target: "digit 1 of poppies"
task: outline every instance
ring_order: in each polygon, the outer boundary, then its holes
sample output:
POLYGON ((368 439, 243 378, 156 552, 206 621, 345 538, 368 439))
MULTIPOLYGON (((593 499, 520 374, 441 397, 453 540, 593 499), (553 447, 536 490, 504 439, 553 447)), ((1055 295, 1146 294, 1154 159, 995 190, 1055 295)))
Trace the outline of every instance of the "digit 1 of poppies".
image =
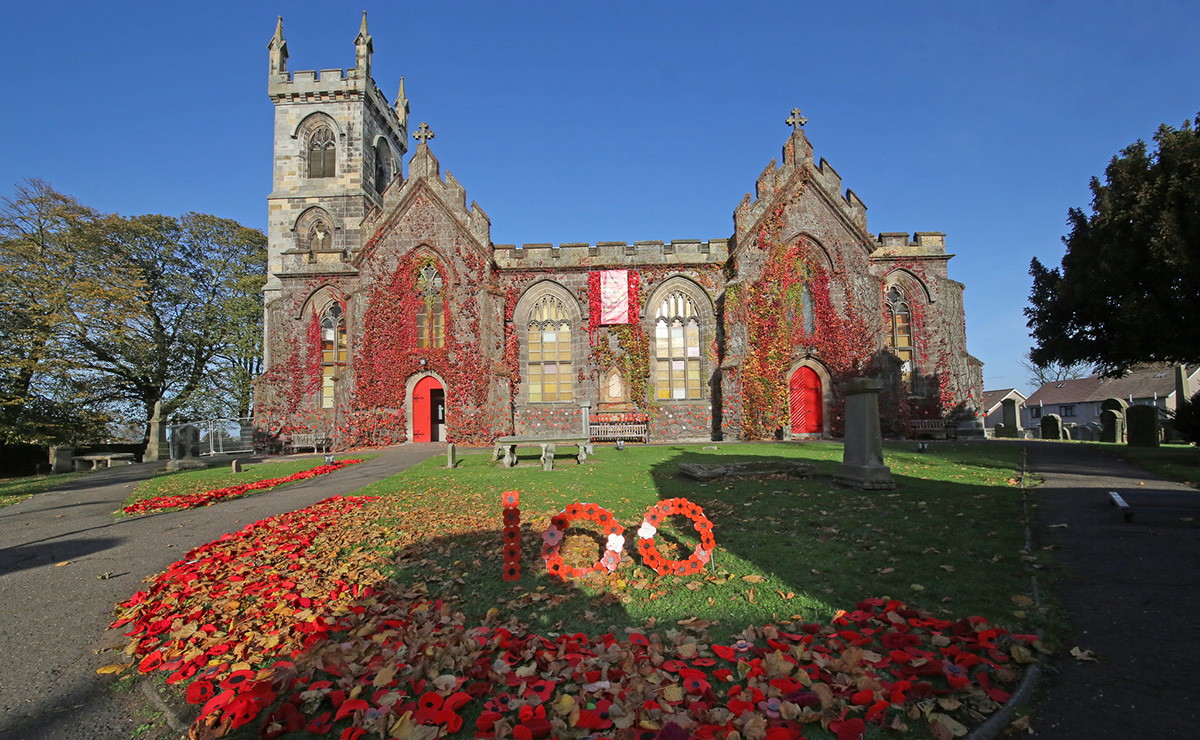
POLYGON ((503 581, 510 581, 521 580, 521 549, 519 495, 517 490, 502 492, 503 530, 503 581))

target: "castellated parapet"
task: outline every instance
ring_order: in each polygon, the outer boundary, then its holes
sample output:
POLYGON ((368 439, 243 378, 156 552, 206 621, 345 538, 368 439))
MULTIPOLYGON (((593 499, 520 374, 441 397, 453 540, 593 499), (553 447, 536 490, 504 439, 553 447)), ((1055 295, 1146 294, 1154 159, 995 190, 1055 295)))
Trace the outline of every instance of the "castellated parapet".
POLYGON ((567 270, 574 268, 589 269, 599 267, 608 267, 724 265, 729 257, 728 239, 700 240, 686 239, 667 242, 659 241, 638 241, 631 244, 625 242, 569 243, 560 244, 536 243, 518 245, 504 244, 494 245, 493 253, 496 264, 502 269, 534 269, 567 270))

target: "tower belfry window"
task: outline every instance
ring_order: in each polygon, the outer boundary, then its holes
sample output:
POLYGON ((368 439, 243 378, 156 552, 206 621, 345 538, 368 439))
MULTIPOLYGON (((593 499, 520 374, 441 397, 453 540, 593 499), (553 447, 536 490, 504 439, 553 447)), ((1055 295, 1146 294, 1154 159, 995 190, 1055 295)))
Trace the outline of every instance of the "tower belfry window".
POLYGON ((332 130, 325 125, 316 129, 312 134, 309 141, 308 156, 308 178, 317 178, 334 177, 336 173, 336 150, 335 141, 332 130))

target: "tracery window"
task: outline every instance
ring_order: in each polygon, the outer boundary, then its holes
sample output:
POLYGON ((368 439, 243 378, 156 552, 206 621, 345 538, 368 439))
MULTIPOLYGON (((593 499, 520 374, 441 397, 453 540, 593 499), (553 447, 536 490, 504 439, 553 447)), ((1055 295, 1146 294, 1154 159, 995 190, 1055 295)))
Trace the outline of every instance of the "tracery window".
POLYGON ((570 401, 573 397, 573 380, 571 350, 572 330, 565 307, 559 298, 548 294, 539 298, 531 311, 527 329, 527 357, 529 402, 534 403, 549 403, 570 401))
POLYGON ((320 316, 322 384, 320 394, 320 408, 332 408, 334 404, 334 394, 335 376, 346 364, 347 358, 346 322, 341 304, 335 300, 328 305, 320 316))
POLYGON ((658 307, 655 320, 655 395, 658 400, 682 400, 703 398, 700 346, 700 322, 695 303, 683 291, 675 291, 668 294, 658 307))
POLYGON ((901 380, 904 387, 909 393, 915 392, 916 370, 915 366, 911 324, 911 312, 908 304, 898 289, 893 286, 887 296, 887 327, 885 327, 887 347, 901 362, 901 380))
POLYGON ((336 176, 336 149, 334 136, 332 130, 326 126, 321 126, 314 131, 309 139, 308 160, 308 178, 323 178, 336 176))
POLYGON ((418 274, 416 286, 421 299, 418 306, 416 316, 417 348, 442 348, 445 343, 445 302, 443 294, 443 280, 437 268, 432 265, 425 265, 418 274))

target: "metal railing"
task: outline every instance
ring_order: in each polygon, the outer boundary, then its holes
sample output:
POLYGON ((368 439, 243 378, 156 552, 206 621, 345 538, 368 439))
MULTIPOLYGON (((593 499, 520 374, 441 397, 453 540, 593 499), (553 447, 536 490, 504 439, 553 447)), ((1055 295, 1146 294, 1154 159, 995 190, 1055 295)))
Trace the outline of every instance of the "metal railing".
POLYGON ((167 427, 167 434, 171 459, 176 459, 188 456, 188 452, 193 456, 220 455, 249 453, 254 451, 254 424, 251 418, 232 419, 228 418, 217 418, 212 419, 172 424, 167 427))

